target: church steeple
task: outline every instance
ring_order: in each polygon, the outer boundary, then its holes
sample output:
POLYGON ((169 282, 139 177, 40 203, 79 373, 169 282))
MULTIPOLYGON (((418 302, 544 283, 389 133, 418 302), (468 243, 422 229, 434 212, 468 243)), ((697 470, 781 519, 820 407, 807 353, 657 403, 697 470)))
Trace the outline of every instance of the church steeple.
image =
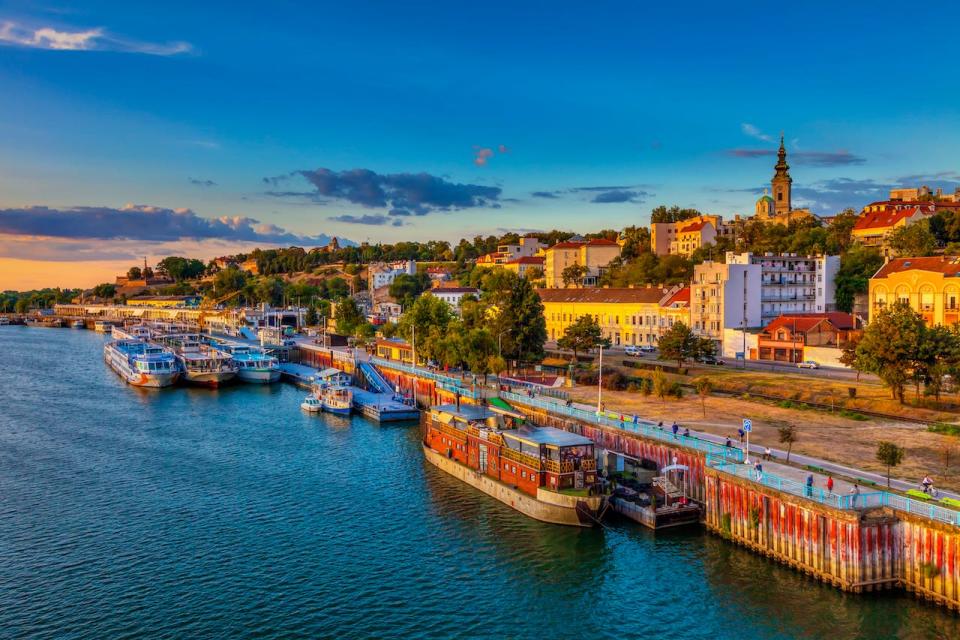
POLYGON ((784 143, 784 136, 781 132, 781 139, 778 154, 778 161, 775 167, 775 174, 771 182, 776 214, 789 213, 792 209, 791 201, 792 179, 789 173, 789 166, 786 161, 786 151, 784 143))

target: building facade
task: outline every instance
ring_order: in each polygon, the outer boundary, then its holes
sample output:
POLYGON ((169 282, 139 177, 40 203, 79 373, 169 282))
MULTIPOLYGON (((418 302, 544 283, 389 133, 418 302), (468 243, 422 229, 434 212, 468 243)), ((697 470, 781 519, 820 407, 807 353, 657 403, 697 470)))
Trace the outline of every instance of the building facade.
POLYGON ((757 360, 790 363, 799 363, 809 359, 807 354, 813 352, 821 353, 825 349, 840 349, 848 340, 855 327, 855 319, 849 314, 837 312, 826 314, 797 314, 780 316, 765 326, 758 336, 757 360))
POLYGON ((581 282, 581 286, 595 286, 609 264, 616 258, 620 256, 621 248, 616 241, 602 239, 568 241, 559 243, 547 249, 544 253, 544 272, 547 288, 556 288, 566 286, 563 281, 563 270, 572 265, 579 265, 586 268, 586 273, 581 282))
POLYGON ((531 270, 542 274, 544 269, 545 258, 541 256, 525 256, 508 261, 502 265, 505 269, 513 271, 521 277, 526 277, 531 270))
POLYGON ((823 313, 835 310, 835 277, 840 265, 840 256, 800 256, 796 254, 760 254, 727 252, 726 259, 727 264, 749 264, 761 266, 761 286, 759 294, 761 306, 760 323, 764 325, 784 314, 811 313, 823 313))
POLYGON ((463 298, 467 295, 479 298, 480 294, 479 289, 468 287, 449 287, 441 286, 430 289, 427 293, 436 297, 442 300, 448 304, 455 310, 459 311, 463 298))
POLYGON ((679 321, 689 325, 689 287, 676 286, 671 288, 657 287, 571 289, 538 289, 544 308, 548 340, 555 341, 563 337, 570 326, 583 316, 593 317, 600 327, 604 337, 609 339, 613 346, 640 345, 655 346, 663 334, 679 321))
POLYGON ((502 244, 497 247, 497 251, 481 256, 476 260, 476 264, 483 266, 487 266, 502 265, 514 260, 521 258, 530 257, 541 254, 545 248, 540 242, 538 238, 531 236, 527 236, 519 238, 519 243, 511 244, 502 244))
POLYGON ((960 321, 960 258, 952 256, 935 256, 915 258, 895 258, 883 265, 869 282, 870 316, 898 302, 906 303, 915 311, 921 314, 928 325, 941 325, 950 326, 960 321))
POLYGON ((372 291, 392 284, 397 277, 402 274, 413 275, 416 273, 416 263, 411 260, 401 260, 396 262, 371 264, 368 269, 368 289, 372 291))
POLYGON ((650 227, 651 241, 651 250, 658 256, 674 254, 688 255, 701 246, 715 242, 717 237, 733 231, 725 226, 720 215, 700 215, 676 222, 669 222, 651 223, 650 227))
POLYGON ((694 274, 690 289, 690 306, 691 328, 699 335, 713 340, 718 343, 718 351, 723 352, 724 332, 726 328, 747 329, 761 326, 761 289, 762 271, 760 265, 751 263, 723 263, 707 261, 694 267, 694 274))

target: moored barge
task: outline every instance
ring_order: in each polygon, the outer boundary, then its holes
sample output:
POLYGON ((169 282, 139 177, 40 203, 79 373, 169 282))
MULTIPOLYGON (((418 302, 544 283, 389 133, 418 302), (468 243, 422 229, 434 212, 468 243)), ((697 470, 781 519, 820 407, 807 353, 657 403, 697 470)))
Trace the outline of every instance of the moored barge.
POLYGON ((598 487, 593 442, 586 438, 557 428, 522 425, 523 416, 493 407, 442 405, 432 408, 426 420, 423 447, 426 459, 437 467, 532 518, 551 523, 579 526, 592 526, 599 523, 607 504, 598 487))

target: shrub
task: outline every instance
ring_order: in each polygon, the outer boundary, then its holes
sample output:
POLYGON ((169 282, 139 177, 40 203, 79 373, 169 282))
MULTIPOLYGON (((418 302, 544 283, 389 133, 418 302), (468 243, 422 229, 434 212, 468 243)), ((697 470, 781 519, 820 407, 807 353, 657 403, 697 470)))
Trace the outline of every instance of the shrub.
POLYGON ((675 397, 679 399, 683 397, 683 389, 679 382, 672 382, 669 386, 668 390, 668 394, 675 397))

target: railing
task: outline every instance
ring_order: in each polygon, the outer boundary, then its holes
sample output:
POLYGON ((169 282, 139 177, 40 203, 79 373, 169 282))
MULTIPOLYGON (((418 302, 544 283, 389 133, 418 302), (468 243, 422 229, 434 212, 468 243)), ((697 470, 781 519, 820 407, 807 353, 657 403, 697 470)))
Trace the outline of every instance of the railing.
POLYGON ((592 424, 616 429, 629 433, 633 433, 652 439, 679 445, 717 456, 721 459, 739 462, 743 460, 743 451, 734 447, 728 447, 691 436, 675 435, 649 421, 639 419, 634 423, 632 416, 621 422, 618 417, 614 418, 607 414, 599 414, 563 404, 542 399, 509 392, 501 392, 500 397, 507 401, 545 409, 551 412, 566 416, 592 424))
POLYGON ((538 470, 541 468, 540 460, 535 457, 515 450, 508 447, 504 447, 500 449, 500 456, 528 466, 538 470))
POLYGON ((707 466, 732 475, 750 480, 761 485, 840 509, 853 510, 885 506, 900 511, 926 517, 937 521, 960 526, 960 512, 939 505, 927 503, 885 491, 877 491, 848 495, 841 495, 818 488, 810 487, 803 483, 763 471, 759 478, 751 466, 731 463, 713 456, 707 456, 707 466))
POLYGON ((395 361, 385 359, 375 356, 371 356, 370 362, 378 366, 382 366, 390 369, 402 371, 411 375, 432 380, 436 383, 438 387, 447 391, 454 393, 458 393, 462 396, 473 399, 477 399, 483 397, 483 392, 481 388, 473 389, 469 387, 461 386, 465 383, 459 379, 415 367, 395 361))

